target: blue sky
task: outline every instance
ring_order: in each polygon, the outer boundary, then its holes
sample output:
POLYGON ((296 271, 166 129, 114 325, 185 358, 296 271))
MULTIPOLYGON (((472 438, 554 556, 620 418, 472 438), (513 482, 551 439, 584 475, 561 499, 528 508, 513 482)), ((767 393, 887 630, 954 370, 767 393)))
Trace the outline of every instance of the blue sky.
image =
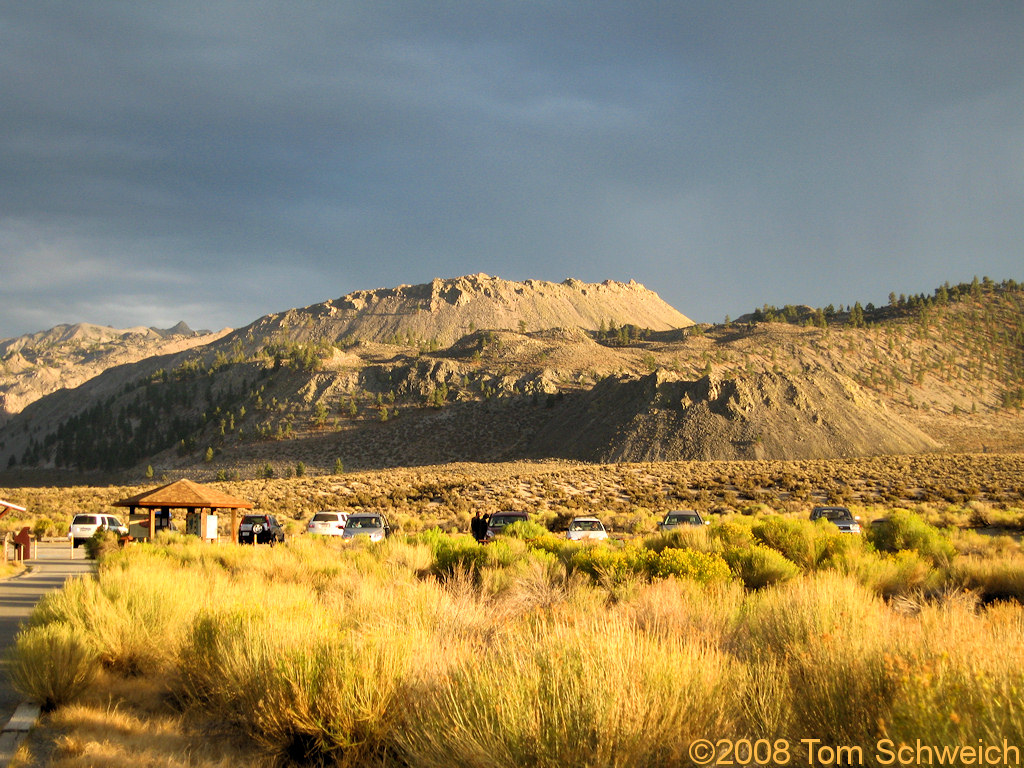
POLYGON ((638 280, 697 321, 720 321, 762 304, 885 302, 890 291, 916 293, 977 275, 1024 280, 1024 4, 1017 2, 545 2, 541 0, 420 2, 163 2, 0 0, 0 338, 79 320, 111 325, 239 327, 264 314, 368 289, 481 272, 512 279, 638 280))

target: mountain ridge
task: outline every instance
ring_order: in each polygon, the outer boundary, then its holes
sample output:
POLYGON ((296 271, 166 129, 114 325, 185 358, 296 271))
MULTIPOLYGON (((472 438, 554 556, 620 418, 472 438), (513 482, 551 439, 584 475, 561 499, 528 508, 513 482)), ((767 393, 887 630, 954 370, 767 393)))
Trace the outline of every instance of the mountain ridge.
MULTIPOLYGON (((0 432, 0 469, 43 467, 120 471, 150 464, 161 471, 250 474, 271 467, 288 472, 298 463, 327 472, 337 462, 360 468, 550 457, 592 461, 825 458, 948 450, 1023 450, 1024 434, 1017 419, 1024 403, 1024 289, 1011 281, 969 286, 882 310, 802 313, 764 311, 759 321, 649 329, 624 317, 609 320, 593 313, 586 329, 574 324, 580 307, 566 308, 559 295, 614 292, 620 297, 657 297, 641 285, 515 282, 477 275, 365 292, 266 317, 196 348, 119 366, 79 386, 41 399, 0 432), (500 306, 505 328, 459 328, 449 312, 460 305, 500 306), (386 325, 380 320, 399 304, 420 325, 386 325), (550 300, 544 314, 521 300, 525 294, 550 300), (371 308, 358 335, 352 313, 371 308), (468 331, 444 345, 439 330, 468 331), (510 314, 501 293, 520 299, 510 314), (435 327, 422 322, 440 316, 435 327)), ((496 313, 464 315, 473 326, 496 313)))
POLYGON ((157 355, 177 352, 206 344, 222 336, 227 332, 194 331, 183 320, 167 330, 142 326, 121 329, 85 322, 58 325, 46 330, 11 338, 0 340, 0 424, 4 423, 31 403, 60 389, 76 387, 108 369, 157 355))
POLYGON ((241 339, 285 337, 294 342, 343 343, 367 342, 378 343, 412 339, 429 344, 447 346, 478 329, 540 331, 556 327, 575 327, 597 331, 603 324, 630 324, 655 330, 679 329, 694 325, 693 321, 661 299, 655 292, 634 281, 625 283, 608 280, 601 283, 588 283, 570 278, 559 283, 537 280, 511 281, 481 273, 453 278, 436 278, 429 283, 354 291, 339 298, 262 317, 235 333, 241 339))

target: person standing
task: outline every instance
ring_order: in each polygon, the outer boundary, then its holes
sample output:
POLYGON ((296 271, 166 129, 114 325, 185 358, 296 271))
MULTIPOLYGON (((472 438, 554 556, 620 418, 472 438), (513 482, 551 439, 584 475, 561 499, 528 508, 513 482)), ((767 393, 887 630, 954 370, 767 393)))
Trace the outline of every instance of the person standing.
POLYGON ((486 531, 486 522, 482 515, 482 512, 478 509, 471 521, 471 532, 474 539, 478 542, 482 542, 484 539, 486 531))

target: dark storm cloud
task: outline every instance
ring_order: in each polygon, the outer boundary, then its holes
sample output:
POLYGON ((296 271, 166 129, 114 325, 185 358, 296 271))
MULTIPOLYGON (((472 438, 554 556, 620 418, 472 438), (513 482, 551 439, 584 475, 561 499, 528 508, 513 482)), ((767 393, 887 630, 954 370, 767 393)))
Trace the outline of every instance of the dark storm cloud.
POLYGON ((1024 6, 1017 3, 734 3, 390 2, 2 3, 0 10, 0 337, 78 320, 122 325, 241 325, 264 313, 368 288, 480 271, 512 278, 638 279, 696 319, 717 320, 763 303, 884 301, 890 290, 916 292, 979 274, 1020 279, 1021 212, 1024 208, 1024 6))

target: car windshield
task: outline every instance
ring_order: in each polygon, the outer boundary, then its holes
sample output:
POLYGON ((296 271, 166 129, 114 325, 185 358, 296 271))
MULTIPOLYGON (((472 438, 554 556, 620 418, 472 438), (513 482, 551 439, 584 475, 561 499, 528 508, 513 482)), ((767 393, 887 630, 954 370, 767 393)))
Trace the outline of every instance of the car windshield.
POLYGON ((107 524, 111 526, 117 527, 121 527, 122 525, 121 521, 115 517, 107 517, 107 524))
POLYGON ((503 528, 515 522, 525 521, 526 517, 517 515, 494 515, 490 518, 489 525, 493 528, 503 528))
POLYGON ((677 515, 669 515, 667 521, 670 524, 697 524, 700 522, 698 516, 694 514, 681 514, 677 515))
POLYGON ((248 524, 259 523, 266 523, 267 521, 264 516, 246 516, 242 518, 242 523, 248 524))
POLYGON ((72 525, 95 525, 99 523, 97 517, 93 515, 77 515, 74 519, 72 525))
POLYGON ((574 521, 571 526, 571 530, 578 531, 598 531, 602 529, 600 521, 589 521, 585 520, 583 521, 574 521))
POLYGON ((832 521, 844 521, 853 519, 851 513, 846 509, 825 509, 818 517, 824 517, 832 521))
POLYGON ((359 529, 363 529, 378 528, 382 527, 380 517, 357 517, 355 518, 350 518, 346 524, 346 528, 359 529))

